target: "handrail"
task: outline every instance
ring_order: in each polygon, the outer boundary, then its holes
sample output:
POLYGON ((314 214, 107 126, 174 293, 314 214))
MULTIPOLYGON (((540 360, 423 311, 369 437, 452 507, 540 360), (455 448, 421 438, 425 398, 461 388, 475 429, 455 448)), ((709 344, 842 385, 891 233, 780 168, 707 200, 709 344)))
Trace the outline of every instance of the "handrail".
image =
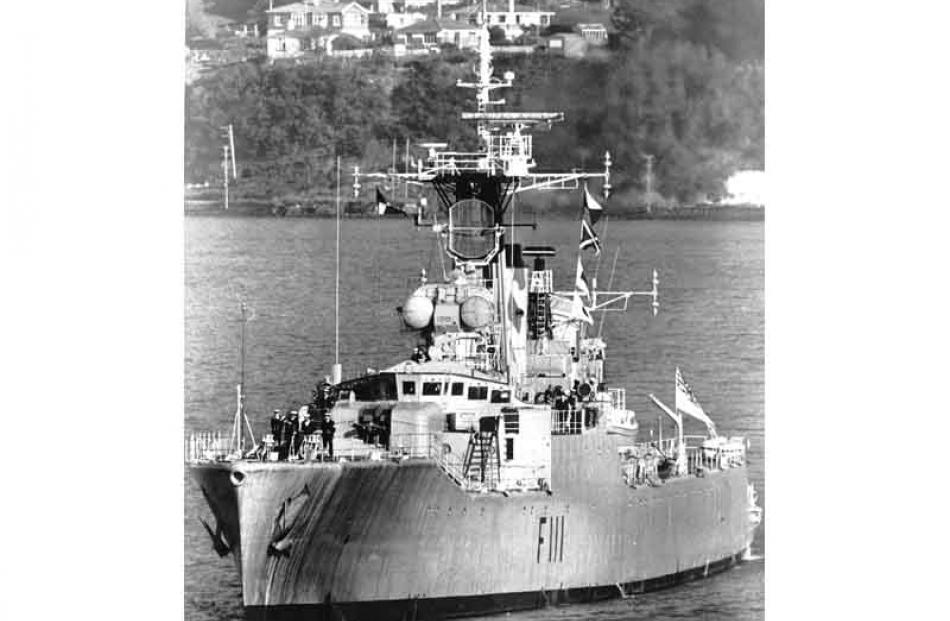
POLYGON ((185 444, 185 450, 187 461, 194 463, 201 462, 218 462, 240 457, 231 451, 230 437, 220 432, 199 432, 191 434, 185 444))
POLYGON ((580 409, 566 409, 560 410, 552 408, 551 413, 552 418, 551 427, 551 435, 578 435, 583 432, 584 422, 583 411, 580 409))
POLYGON ((720 471, 745 465, 746 461, 746 446, 743 438, 712 438, 701 436, 684 436, 682 447, 677 438, 667 439, 661 441, 645 442, 617 448, 621 458, 621 474, 626 483, 634 487, 643 483, 660 484, 661 479, 658 475, 660 461, 668 460, 673 462, 674 466, 666 478, 675 477, 703 476, 706 472, 716 470, 720 471))
POLYGON ((610 397, 610 406, 619 410, 626 410, 626 390, 623 388, 608 388, 607 392, 610 397))

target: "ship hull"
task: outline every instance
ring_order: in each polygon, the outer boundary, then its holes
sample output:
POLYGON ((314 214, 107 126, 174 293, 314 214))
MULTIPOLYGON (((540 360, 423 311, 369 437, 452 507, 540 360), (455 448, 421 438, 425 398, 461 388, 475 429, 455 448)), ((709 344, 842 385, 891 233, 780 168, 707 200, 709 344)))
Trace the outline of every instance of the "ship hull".
POLYGON ((660 588, 719 571, 738 562, 751 540, 744 467, 708 472, 706 476, 669 479, 663 485, 632 488, 623 482, 617 449, 624 439, 600 432, 578 436, 552 437, 553 468, 551 493, 471 494, 464 492, 433 462, 425 460, 297 464, 246 462, 195 467, 193 471, 234 553, 241 575, 244 603, 249 616, 256 619, 389 618, 445 618, 533 608, 550 604, 597 600, 660 588))
POLYGON ((321 604, 303 605, 253 606, 245 607, 246 618, 250 621, 357 620, 401 621, 410 619, 419 621, 458 618, 537 609, 554 606, 602 601, 641 594, 674 586, 720 573, 742 562, 744 552, 738 553, 706 565, 651 579, 631 582, 556 590, 543 590, 454 597, 380 600, 364 602, 326 602, 321 604))

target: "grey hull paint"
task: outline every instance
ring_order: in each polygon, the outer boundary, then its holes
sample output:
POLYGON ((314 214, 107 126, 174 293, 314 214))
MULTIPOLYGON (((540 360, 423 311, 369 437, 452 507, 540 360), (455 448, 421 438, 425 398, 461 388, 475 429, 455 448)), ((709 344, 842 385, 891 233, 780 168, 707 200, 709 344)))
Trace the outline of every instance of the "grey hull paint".
POLYGON ((747 476, 745 467, 711 472, 705 476, 669 480, 661 486, 628 487, 622 480, 617 447, 630 440, 598 430, 582 436, 552 436, 552 491, 509 495, 464 493, 435 463, 425 460, 303 464, 246 462, 197 466, 193 470, 233 551, 241 573, 244 602, 249 611, 320 605, 330 602, 356 603, 423 600, 461 600, 495 595, 497 601, 525 602, 517 594, 581 592, 657 582, 714 568, 740 556, 751 540, 746 494, 747 476))

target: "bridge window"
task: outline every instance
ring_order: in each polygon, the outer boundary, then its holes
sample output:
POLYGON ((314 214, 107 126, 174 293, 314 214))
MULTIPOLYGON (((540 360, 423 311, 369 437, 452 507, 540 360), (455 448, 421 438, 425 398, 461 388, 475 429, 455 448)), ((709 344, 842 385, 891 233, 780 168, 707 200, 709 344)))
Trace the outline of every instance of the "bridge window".
POLYGON ((412 381, 404 381, 402 384, 402 391, 403 395, 416 395, 416 382, 412 381))
POLYGON ((518 434, 520 426, 520 415, 517 413, 506 413, 504 416, 504 428, 506 434, 518 434))
POLYGON ((437 396, 442 394, 442 384, 439 382, 424 382, 422 389, 422 394, 426 396, 437 396))
POLYGON ((351 391, 355 396, 356 400, 363 401, 393 400, 397 398, 397 393, 395 375, 390 373, 385 373, 377 375, 349 380, 340 384, 340 391, 346 390, 351 391))
POLYGON ((493 390, 491 393, 491 403, 509 403, 511 394, 510 390, 493 390))
POLYGON ((488 397, 488 386, 469 386, 468 391, 468 400, 486 400, 488 397))
POLYGON ((451 386, 451 396, 462 396, 464 393, 464 382, 453 382, 451 386))

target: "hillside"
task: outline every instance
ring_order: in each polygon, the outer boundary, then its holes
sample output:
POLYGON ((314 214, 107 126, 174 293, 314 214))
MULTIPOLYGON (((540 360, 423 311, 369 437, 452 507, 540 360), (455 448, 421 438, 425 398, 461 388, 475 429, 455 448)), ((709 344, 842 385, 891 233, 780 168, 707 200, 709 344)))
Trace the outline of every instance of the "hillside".
MULTIPOLYGON (((213 37, 217 31, 218 26, 232 22, 244 22, 262 19, 269 5, 267 0, 186 0, 186 37, 213 37)), ((274 4, 280 5, 279 1, 274 4)))
MULTIPOLYGON (((724 181, 738 169, 764 169, 764 45, 761 0, 619 0, 614 15, 615 41, 606 60, 577 60, 542 55, 496 58, 496 72, 515 71, 516 86, 504 95, 511 109, 564 111, 566 120, 535 138, 535 154, 543 169, 600 168, 604 150, 610 149, 615 166, 615 203, 643 206, 647 156, 652 157, 654 205, 671 207, 708 202, 724 194, 724 181)), ((404 141, 448 140, 456 145, 474 144, 472 128, 456 122, 471 93, 455 88, 455 81, 470 71, 474 60, 470 54, 447 50, 439 56, 397 64, 382 58, 351 63, 327 59, 305 64, 244 63, 219 70, 186 87, 185 179, 198 182, 220 178, 221 126, 234 123, 241 175, 234 187, 236 196, 277 201, 297 201, 326 192, 332 185, 334 154, 343 155, 347 169, 358 164, 365 170, 387 168, 396 141, 401 155, 404 141)), ((561 205, 563 201, 552 193, 536 200, 561 205)))

